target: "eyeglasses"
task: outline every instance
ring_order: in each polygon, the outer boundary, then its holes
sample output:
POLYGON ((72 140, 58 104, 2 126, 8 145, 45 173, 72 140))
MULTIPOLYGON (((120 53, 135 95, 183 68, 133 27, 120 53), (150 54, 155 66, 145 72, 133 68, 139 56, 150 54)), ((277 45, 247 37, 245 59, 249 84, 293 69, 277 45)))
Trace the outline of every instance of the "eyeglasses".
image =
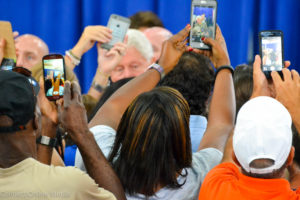
POLYGON ((34 95, 37 96, 39 92, 40 88, 38 82, 31 76, 32 74, 33 73, 29 70, 23 67, 15 67, 11 69, 13 70, 12 71, 19 73, 27 77, 28 79, 28 80, 32 86, 33 87, 34 95))

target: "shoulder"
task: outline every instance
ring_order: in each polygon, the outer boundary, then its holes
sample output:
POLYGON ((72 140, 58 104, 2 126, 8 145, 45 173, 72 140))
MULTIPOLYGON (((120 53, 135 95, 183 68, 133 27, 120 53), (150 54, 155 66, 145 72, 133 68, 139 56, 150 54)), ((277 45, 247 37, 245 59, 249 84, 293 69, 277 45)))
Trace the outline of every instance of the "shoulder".
MULTIPOLYGON (((115 138, 116 132, 114 129, 108 126, 102 125, 98 125, 91 128, 90 129, 90 130, 93 134, 97 144, 106 158, 108 157, 111 150, 113 146, 115 138)), ((81 169, 82 170, 86 171, 81 154, 80 155, 79 149, 76 150, 75 161, 75 166, 81 169)))
POLYGON ((223 153, 217 149, 213 148, 207 148, 194 153, 193 152, 192 163, 192 167, 197 169, 204 170, 208 172, 210 170, 222 161, 223 153))
POLYGON ((66 191, 70 191, 71 192, 76 191, 76 196, 80 199, 100 199, 111 200, 115 200, 115 199, 114 195, 110 192, 104 189, 99 187, 96 183, 89 175, 82 171, 74 167, 53 167, 53 169, 55 173, 59 180, 59 181, 56 182, 61 184, 64 183, 63 187, 64 187, 66 191))
POLYGON ((222 163, 211 170, 206 176, 201 186, 200 192, 199 195, 199 199, 206 199, 204 198, 210 199, 221 198, 222 195, 226 195, 222 197, 227 199, 228 195, 235 199, 233 193, 231 193, 235 187, 237 181, 239 176, 239 169, 232 163, 222 163), (227 193, 227 195, 224 194, 227 193))

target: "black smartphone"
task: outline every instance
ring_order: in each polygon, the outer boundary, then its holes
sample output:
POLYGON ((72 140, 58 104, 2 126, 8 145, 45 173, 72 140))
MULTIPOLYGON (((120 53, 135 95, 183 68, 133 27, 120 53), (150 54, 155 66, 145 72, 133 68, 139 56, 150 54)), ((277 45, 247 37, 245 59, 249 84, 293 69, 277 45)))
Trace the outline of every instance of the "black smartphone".
POLYGON ((193 0, 192 2, 191 13, 191 23, 190 40, 189 42, 191 47, 199 49, 210 50, 211 48, 210 46, 203 43, 202 41, 202 37, 207 37, 215 39, 216 29, 216 25, 217 5, 217 1, 213 0, 193 0))
POLYGON ((271 72, 273 71, 277 71, 280 75, 282 78, 282 70, 284 67, 284 59, 283 36, 283 32, 279 30, 270 30, 266 31, 261 31, 259 34, 260 51, 260 55, 262 60, 261 64, 262 70, 265 74, 267 78, 271 78, 271 72))
POLYGON ((112 14, 109 19, 107 27, 112 30, 112 38, 110 42, 106 43, 101 45, 101 47, 108 50, 112 48, 114 45, 115 44, 119 42, 123 42, 124 39, 126 35, 128 29, 131 23, 131 20, 128 18, 124 17, 114 14, 112 14))
POLYGON ((62 55, 58 54, 51 54, 43 57, 43 63, 44 83, 44 87, 46 96, 50 101, 54 101, 59 99, 63 97, 64 93, 64 88, 66 76, 65 71, 65 67, 64 58, 62 55))

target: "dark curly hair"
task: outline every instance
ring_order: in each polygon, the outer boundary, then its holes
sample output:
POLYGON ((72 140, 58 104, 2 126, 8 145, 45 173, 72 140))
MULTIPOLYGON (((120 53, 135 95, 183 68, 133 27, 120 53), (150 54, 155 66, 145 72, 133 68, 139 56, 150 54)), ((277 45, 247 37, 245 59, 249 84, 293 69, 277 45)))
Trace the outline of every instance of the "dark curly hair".
POLYGON ((213 86, 215 78, 214 75, 214 71, 212 67, 209 59, 205 56, 198 54, 194 52, 185 52, 181 57, 178 63, 171 72, 167 74, 161 82, 160 85, 164 86, 168 86, 177 89, 181 93, 188 103, 190 108, 191 115, 202 115, 206 116, 206 104, 213 86))

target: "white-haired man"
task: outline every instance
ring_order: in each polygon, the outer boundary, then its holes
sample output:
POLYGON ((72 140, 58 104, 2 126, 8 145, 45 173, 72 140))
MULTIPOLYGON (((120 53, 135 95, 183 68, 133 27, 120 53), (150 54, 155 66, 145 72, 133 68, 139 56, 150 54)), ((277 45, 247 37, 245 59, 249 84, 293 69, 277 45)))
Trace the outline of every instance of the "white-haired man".
POLYGON ((147 67, 152 63, 154 62, 152 46, 150 42, 142 32, 138 30, 130 29, 129 29, 127 33, 127 40, 125 41, 127 48, 123 57, 119 63, 111 73, 110 75, 112 82, 116 82, 117 81, 125 78, 134 77, 139 75, 146 71, 147 67))

